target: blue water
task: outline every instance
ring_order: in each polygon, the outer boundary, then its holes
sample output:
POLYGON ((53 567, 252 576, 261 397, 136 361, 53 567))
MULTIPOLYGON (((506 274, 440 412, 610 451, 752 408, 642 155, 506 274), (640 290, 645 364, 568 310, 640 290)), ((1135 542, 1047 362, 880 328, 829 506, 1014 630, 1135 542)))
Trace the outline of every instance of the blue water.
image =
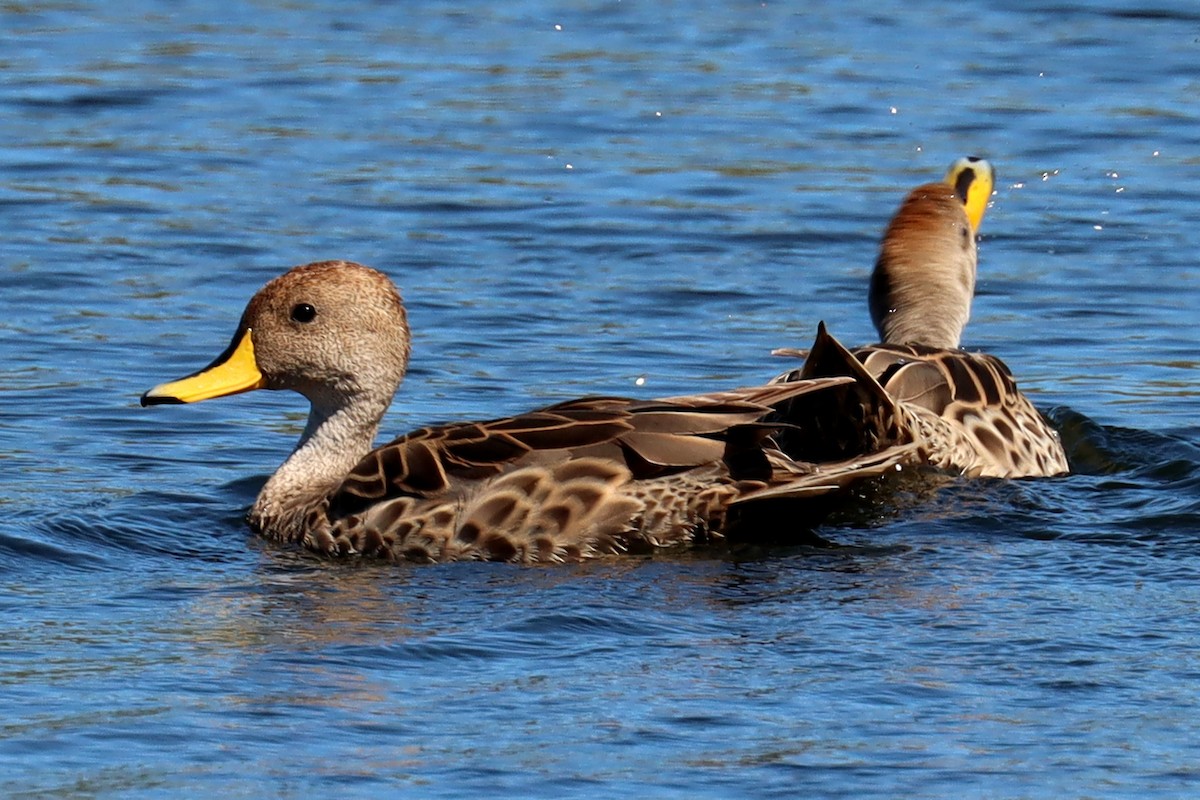
POLYGON ((1181 797, 1200 791, 1200 379, 1195 317, 1200 304, 1200 16, 1191 2, 911 3, 594 3, 66 2, 0 8, 0 794, 11 797, 293 796, 534 797, 1181 797), (864 291, 879 232, 907 187, 937 177, 961 154, 986 155, 1000 172, 996 200, 983 225, 980 284, 967 344, 1002 356, 1063 431, 1078 473, 1057 481, 954 481, 930 493, 892 486, 820 531, 841 549, 786 548, 541 568, 330 563, 250 537, 240 516, 303 426, 300 398, 264 392, 186 408, 139 409, 141 391, 204 365, 223 348, 250 293, 290 264, 350 257, 385 270, 403 287, 415 333, 413 369, 384 425, 390 434, 437 420, 493 416, 585 393, 651 396, 759 382, 785 367, 769 350, 805 346, 822 318, 849 344, 872 339, 864 291))

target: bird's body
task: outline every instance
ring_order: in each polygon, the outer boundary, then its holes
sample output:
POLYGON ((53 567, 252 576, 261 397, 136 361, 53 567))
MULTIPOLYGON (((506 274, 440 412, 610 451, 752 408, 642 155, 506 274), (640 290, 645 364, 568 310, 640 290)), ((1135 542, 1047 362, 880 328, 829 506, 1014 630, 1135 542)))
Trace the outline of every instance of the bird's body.
MULTIPOLYGON (((821 377, 854 376, 856 382, 833 391, 841 397, 840 415, 813 407, 813 399, 797 398, 782 418, 802 426, 827 417, 840 420, 843 438, 868 453, 871 446, 913 445, 912 462, 966 475, 1013 478, 1064 474, 1070 469, 1058 435, 1020 390, 1007 366, 994 356, 960 350, 961 334, 969 318, 977 267, 976 233, 995 182, 990 163, 971 157, 954 163, 944 182, 922 185, 908 194, 885 231, 870 284, 869 307, 882 342, 849 351, 822 328, 811 351, 779 350, 777 354, 806 357, 804 366, 775 378, 777 382, 800 381, 821 377)), ((804 436, 786 434, 787 452, 800 458, 812 456, 807 443, 821 438, 809 430, 804 436)))
POLYGON ((249 513, 250 526, 265 536, 331 555, 361 555, 429 561, 483 559, 528 562, 568 560, 720 539, 730 530, 743 507, 789 501, 802 511, 790 519, 801 530, 810 526, 802 510, 809 502, 891 469, 908 454, 904 445, 817 462, 792 459, 777 447, 778 409, 801 397, 832 392, 858 379, 846 376, 647 401, 605 397, 582 398, 507 418, 423 428, 373 448, 377 427, 408 366, 409 337, 403 305, 393 283, 380 272, 349 262, 324 262, 296 268, 267 284, 250 300, 230 347, 205 370, 146 392, 143 405, 189 402, 261 388, 294 389, 312 404, 308 424, 295 450, 265 484, 249 513))

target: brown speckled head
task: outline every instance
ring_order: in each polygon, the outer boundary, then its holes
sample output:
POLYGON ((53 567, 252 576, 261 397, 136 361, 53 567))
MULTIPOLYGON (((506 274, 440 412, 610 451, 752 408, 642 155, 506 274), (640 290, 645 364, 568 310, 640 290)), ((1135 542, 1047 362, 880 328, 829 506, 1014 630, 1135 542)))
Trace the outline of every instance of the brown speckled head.
POLYGON ((269 389, 294 389, 316 402, 327 394, 343 396, 360 392, 367 387, 398 387, 407 366, 410 349, 410 336, 404 307, 396 287, 385 274, 355 263, 344 261, 324 261, 297 267, 267 283, 250 301, 240 322, 238 336, 251 331, 257 364, 269 389))
POLYGON ((354 398, 370 398, 380 414, 395 393, 407 368, 411 340, 404 308, 396 287, 385 274, 349 261, 325 261, 297 267, 264 285, 249 302, 229 347, 208 366, 184 378, 154 387, 142 397, 142 405, 189 403, 257 389, 292 389, 306 396, 318 410, 330 412, 354 398))

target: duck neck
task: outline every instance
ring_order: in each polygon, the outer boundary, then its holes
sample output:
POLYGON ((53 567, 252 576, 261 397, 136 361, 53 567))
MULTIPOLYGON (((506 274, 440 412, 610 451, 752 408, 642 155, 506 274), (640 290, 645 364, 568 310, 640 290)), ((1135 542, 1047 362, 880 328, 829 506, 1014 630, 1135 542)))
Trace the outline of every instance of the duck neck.
POLYGON ((268 537, 289 541, 297 540, 304 532, 306 518, 345 477, 371 448, 388 401, 376 402, 361 398, 357 400, 328 403, 313 399, 306 427, 295 449, 264 485, 249 513, 251 525, 268 537))
POLYGON ((969 319, 975 286, 976 252, 972 241, 971 247, 955 259, 944 261, 924 259, 920 262, 907 263, 913 256, 907 253, 900 254, 886 253, 881 256, 872 275, 869 300, 872 317, 883 342, 897 344, 917 344, 950 349, 959 347, 962 333, 969 319))

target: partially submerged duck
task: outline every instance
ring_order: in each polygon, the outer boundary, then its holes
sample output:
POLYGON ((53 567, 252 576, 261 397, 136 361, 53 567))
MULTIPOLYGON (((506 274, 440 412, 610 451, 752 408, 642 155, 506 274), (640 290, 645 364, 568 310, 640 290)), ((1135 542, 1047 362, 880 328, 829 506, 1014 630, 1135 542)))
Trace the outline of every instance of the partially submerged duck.
POLYGON ((776 354, 805 357, 804 366, 777 377, 776 382, 804 381, 822 377, 849 376, 857 380, 820 398, 798 398, 789 404, 783 418, 801 427, 785 434, 784 449, 797 458, 833 457, 839 452, 865 452, 898 444, 914 444, 914 463, 972 476, 1011 478, 1061 475, 1070 469, 1058 434, 1019 389, 1008 367, 998 357, 960 350, 960 339, 970 314, 977 269, 977 233, 993 189, 995 173, 988 161, 970 156, 954 163, 943 182, 921 185, 908 194, 886 229, 870 283, 869 308, 882 342, 849 351, 821 326, 810 351, 778 350, 776 354), (818 404, 832 400, 842 405, 842 415, 822 411, 818 404))
POLYGON ((904 444, 812 462, 791 458, 777 447, 778 409, 803 397, 834 392, 857 378, 838 376, 683 397, 643 401, 612 397, 585 397, 507 418, 423 428, 373 448, 378 426, 407 370, 411 340, 400 295, 387 275, 355 263, 334 260, 297 267, 266 284, 250 301, 228 348, 206 369, 146 391, 141 405, 188 403, 258 389, 291 389, 307 397, 312 409, 296 449, 266 482, 249 512, 250 527, 270 539, 298 543, 319 553, 433 561, 480 559, 528 562, 571 560, 718 539, 725 535, 742 509, 777 503, 809 504, 909 460, 911 447, 904 444))

